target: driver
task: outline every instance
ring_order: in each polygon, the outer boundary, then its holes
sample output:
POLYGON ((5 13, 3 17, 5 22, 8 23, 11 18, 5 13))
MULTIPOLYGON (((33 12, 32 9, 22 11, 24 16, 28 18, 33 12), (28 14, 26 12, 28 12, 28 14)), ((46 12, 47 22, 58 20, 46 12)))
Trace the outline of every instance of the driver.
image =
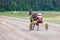
POLYGON ((39 29, 39 23, 40 23, 44 22, 41 20, 43 19, 41 13, 38 13, 37 20, 37 24, 36 22, 37 28, 38 31, 39 29))
POLYGON ((41 13, 38 13, 37 20, 38 23, 42 23, 43 21, 43 19, 41 13))

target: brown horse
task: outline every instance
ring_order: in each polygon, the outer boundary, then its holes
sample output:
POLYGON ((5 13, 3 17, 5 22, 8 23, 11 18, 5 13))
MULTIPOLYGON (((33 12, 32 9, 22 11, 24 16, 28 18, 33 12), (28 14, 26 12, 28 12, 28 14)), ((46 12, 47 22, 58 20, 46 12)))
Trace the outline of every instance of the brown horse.
POLYGON ((32 28, 33 23, 35 27, 35 23, 37 27, 37 30, 39 30, 39 22, 38 24, 37 19, 38 13, 32 13, 30 16, 30 30, 34 28, 32 28), (36 21, 36 23, 33 22, 36 21))

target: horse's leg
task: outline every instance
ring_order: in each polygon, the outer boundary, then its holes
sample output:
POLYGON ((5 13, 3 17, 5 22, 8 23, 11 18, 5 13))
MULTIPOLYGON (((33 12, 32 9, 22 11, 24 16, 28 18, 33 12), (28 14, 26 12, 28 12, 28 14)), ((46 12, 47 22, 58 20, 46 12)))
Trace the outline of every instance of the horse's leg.
POLYGON ((29 26, 31 32, 32 29, 32 17, 30 17, 30 25, 29 26))
POLYGON ((39 23, 36 23, 37 29, 38 31, 39 29, 39 23))
POLYGON ((29 26, 30 28, 30 32, 32 29, 32 22, 31 21, 29 26))

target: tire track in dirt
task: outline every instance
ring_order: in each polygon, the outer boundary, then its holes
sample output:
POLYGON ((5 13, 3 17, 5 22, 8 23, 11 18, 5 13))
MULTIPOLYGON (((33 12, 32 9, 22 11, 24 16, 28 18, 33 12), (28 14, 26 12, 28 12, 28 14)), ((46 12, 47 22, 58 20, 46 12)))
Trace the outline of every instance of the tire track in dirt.
POLYGON ((0 30, 1 34, 5 35, 7 38, 14 40, 21 40, 19 39, 24 40, 28 40, 26 39, 25 38, 20 35, 22 34, 18 35, 15 31, 17 30, 15 30, 12 28, 11 28, 5 24, 1 23, 2 26, 0 28, 2 27, 2 30, 0 30))
MULTIPOLYGON (((24 23, 23 22, 23 24, 24 24, 24 23)), ((41 35, 40 34, 40 36, 41 36, 41 35)))
MULTIPOLYGON (((19 22, 19 21, 14 19, 14 20, 19 22)), ((25 23, 23 22, 22 20, 23 24, 25 23)), ((38 32, 37 34, 39 34, 38 32)), ((15 24, 14 23, 14 25, 15 25, 15 24)), ((26 27, 26 24, 25 25, 26 27)), ((40 36, 41 36, 41 35, 40 34, 40 36)))
MULTIPOLYGON (((31 35, 29 40, 31 40, 32 37, 32 39, 33 40, 39 40, 37 38, 33 38, 33 36, 32 36, 31 35)), ((24 37, 27 38, 29 37, 25 37, 27 36, 29 36, 23 32, 21 31, 19 32, 22 32, 22 33, 24 37), (25 35, 27 35, 25 36, 24 35, 25 35), (23 33, 24 33, 24 34, 23 34, 23 33)))
MULTIPOLYGON (((9 22, 9 24, 13 25, 13 24, 9 22)), ((46 40, 45 37, 44 40, 46 40)), ((17 27, 15 24, 14 25, 17 27)), ((22 30, 24 30, 23 28, 22 30)), ((21 29, 21 28, 20 27, 20 29, 21 29)), ((39 37, 39 39, 40 39, 40 38, 39 37)))
MULTIPOLYGON (((24 38, 28 40, 39 40, 40 39, 34 38, 34 37, 20 30, 20 29, 17 28, 18 30, 14 32, 22 34, 20 36, 22 35, 24 38), (19 32, 17 32, 19 30, 19 32), (26 36, 23 35, 26 35, 26 36), (28 37, 25 37, 28 36, 28 37), (29 37, 29 38, 28 38, 29 37)), ((7 24, 7 26, 9 25, 7 24)), ((4 25, 4 24, 3 24, 4 25)), ((5 25, 6 25, 6 24, 5 25)))

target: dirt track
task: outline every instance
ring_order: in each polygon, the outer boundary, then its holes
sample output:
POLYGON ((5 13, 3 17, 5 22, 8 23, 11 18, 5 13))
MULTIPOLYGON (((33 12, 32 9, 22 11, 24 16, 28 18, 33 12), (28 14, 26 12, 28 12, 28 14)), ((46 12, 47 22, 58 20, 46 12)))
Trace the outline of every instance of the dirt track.
POLYGON ((35 30, 31 31, 29 31, 29 25, 28 27, 29 23, 28 20, 23 19, 19 18, 16 18, 4 16, 0 16, 0 40, 60 40, 60 25, 55 24, 51 23, 49 23, 49 30, 47 31, 45 30, 43 24, 40 24, 40 30, 38 31, 37 32, 36 28, 35 26, 35 30))

